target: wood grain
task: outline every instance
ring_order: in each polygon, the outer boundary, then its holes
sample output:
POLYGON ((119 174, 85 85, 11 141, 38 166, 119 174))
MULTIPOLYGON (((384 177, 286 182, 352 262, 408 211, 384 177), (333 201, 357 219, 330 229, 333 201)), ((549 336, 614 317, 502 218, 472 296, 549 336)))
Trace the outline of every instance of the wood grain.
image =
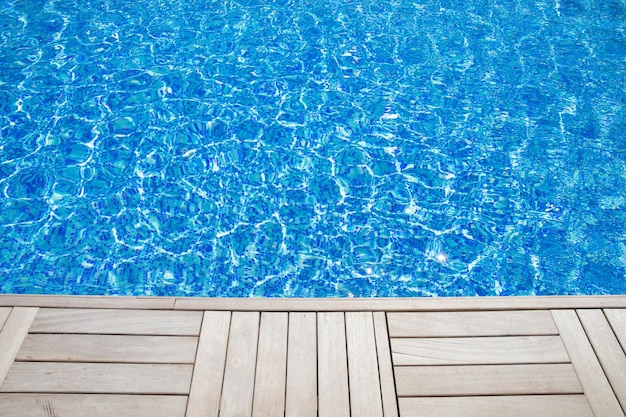
POLYGON ((604 313, 608 320, 624 351, 626 352, 626 309, 605 309, 604 313))
POLYGON ((173 309, 175 304, 175 298, 171 297, 149 296, 93 296, 63 295, 50 295, 46 294, 38 295, 23 295, 5 294, 0 296, 0 305, 5 306, 68 308, 73 308, 77 309, 88 308, 92 309, 96 308, 119 309, 161 309, 159 310, 173 309))
POLYGON ((206 299, 153 301, 135 298, 123 299, 21 296, 0 296, 0 315, 0 368, 5 367, 6 380, 0 387, 0 416, 41 417, 161 416, 212 417, 231 416, 276 417, 280 416, 315 417, 319 415, 397 417, 398 407, 402 417, 422 415, 450 417, 455 416, 582 416, 625 417, 620 404, 624 390, 622 357, 626 343, 626 297, 533 297, 427 300, 417 299, 327 300, 206 299), (390 367, 392 360, 387 328, 387 317, 397 336, 393 338, 395 368, 390 367), (250 324, 249 317, 256 316, 256 323, 248 327, 230 321, 233 314, 250 324), (14 308, 2 301, 55 308, 14 308), (583 308, 579 310, 545 311, 553 307, 583 308), (228 311, 192 311, 210 306, 228 311), (396 399, 394 380, 401 399, 396 399), (226 370, 227 357, 233 359, 226 370))
POLYGON ((189 394, 189 402, 187 408, 186 417, 215 417, 219 416, 219 410, 229 333, 231 316, 231 312, 205 312, 203 317, 192 381, 189 394))
POLYGON ((16 360, 21 361, 50 361, 73 362, 107 362, 130 363, 194 363, 198 338, 185 336, 152 336, 61 334, 31 334, 26 337, 17 355, 16 360))
POLYGON ((595 417, 584 395, 548 395, 534 396, 526 395, 521 396, 471 397, 451 397, 399 398, 399 405, 401 417, 515 417, 595 417))
POLYGON ((8 317, 12 309, 13 308, 3 307, 5 308, 0 308, 0 331, 2 331, 2 329, 6 320, 8 317))
POLYGON ((591 310, 581 310, 577 311, 580 320, 604 371, 623 410, 626 410, 626 355, 604 315, 602 311, 598 309, 591 310))
POLYGON ((23 341, 27 334, 38 311, 38 308, 24 307, 15 307, 11 311, 0 332, 0 385, 1 387, 17 354, 23 341))
POLYGON ((95 334, 123 334, 148 335, 198 336, 203 312, 185 311, 151 310, 95 309, 67 309, 43 308, 39 312, 31 328, 31 333, 72 333, 95 334))
POLYGON ((362 417, 383 417, 381 394, 373 319, 372 312, 347 312, 346 317, 346 334, 352 414, 362 417))
POLYGON ((449 337, 472 336, 508 336, 531 335, 556 335, 558 332, 549 311, 544 310, 536 311, 497 311, 475 312, 435 312, 413 313, 391 313, 387 314, 390 337, 449 337))
POLYGON ((285 417, 317 417, 317 362, 316 313, 289 313, 288 357, 287 368, 286 395, 286 404, 285 417))
POLYGON ((0 394, 0 417, 112 417, 184 417, 187 400, 187 396, 144 395, 67 394, 0 394))
POLYGON ((533 363, 569 363, 569 357, 559 336, 518 336, 516 337, 476 337, 454 338, 409 338, 391 339, 391 348, 395 365, 457 365, 480 364, 510 364, 533 363))
POLYGON ((348 373, 346 349, 346 335, 344 314, 337 312, 329 312, 325 313, 318 313, 317 317, 318 329, 318 375, 319 417, 350 417, 350 399, 348 387, 348 373))
POLYGON ((259 312, 233 312, 231 322, 231 328, 230 332, 220 407, 220 417, 240 417, 251 416, 254 387, 260 316, 259 312))
POLYGON ((288 318, 288 313, 271 313, 262 313, 261 318, 257 363, 253 409, 253 417, 283 417, 285 410, 285 393, 287 358, 288 318))
POLYGON ((592 409, 597 416, 608 417, 623 417, 624 415, 589 341, 575 311, 571 310, 554 310, 552 313, 555 321, 584 391, 592 409))
POLYGON ((417 396, 462 396, 485 395, 520 395, 543 394, 575 394, 583 392, 573 367, 569 364, 546 364, 542 365, 486 365, 464 366, 425 366, 395 367, 396 383, 398 397, 417 396))
POLYGON ((342 311, 404 311, 408 312, 427 311, 486 311, 535 310, 578 308, 626 308, 626 296, 531 296, 509 297, 451 297, 429 298, 354 298, 350 299, 312 298, 305 299, 219 298, 185 297, 180 298, 168 297, 132 297, 86 296, 28 295, 14 295, 0 294, 0 306, 49 307, 73 308, 150 309, 171 309, 203 311, 207 310, 218 311, 342 311))
POLYGON ((0 392, 27 393, 31 392, 52 393, 109 393, 132 394, 188 394, 192 371, 192 365, 136 364, 69 363, 51 362, 15 362, 9 371, 3 385, 0 388, 0 392))
POLYGON ((541 310, 561 308, 626 308, 626 296, 530 296, 526 297, 450 297, 428 298, 363 298, 359 299, 317 298, 279 299, 248 298, 244 299, 230 298, 176 298, 175 309, 187 310, 258 311, 318 312, 325 311, 378 311, 395 312, 438 311, 442 312, 455 311, 499 311, 522 310, 541 310))
POLYGON ((386 314, 383 312, 373 312, 376 343, 379 371, 381 390, 381 395, 383 407, 383 413, 385 417, 398 417, 398 409, 391 353, 387 329, 386 314))

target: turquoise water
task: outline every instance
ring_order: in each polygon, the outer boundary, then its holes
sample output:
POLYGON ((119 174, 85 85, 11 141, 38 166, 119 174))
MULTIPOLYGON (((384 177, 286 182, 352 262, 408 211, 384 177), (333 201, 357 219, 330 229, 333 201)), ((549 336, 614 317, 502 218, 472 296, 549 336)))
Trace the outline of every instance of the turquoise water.
POLYGON ((494 1, 384 0, 184 0, 3 0, 0 10, 0 236, 0 293, 19 293, 306 297, 444 296, 626 293, 626 2, 618 0, 494 1))

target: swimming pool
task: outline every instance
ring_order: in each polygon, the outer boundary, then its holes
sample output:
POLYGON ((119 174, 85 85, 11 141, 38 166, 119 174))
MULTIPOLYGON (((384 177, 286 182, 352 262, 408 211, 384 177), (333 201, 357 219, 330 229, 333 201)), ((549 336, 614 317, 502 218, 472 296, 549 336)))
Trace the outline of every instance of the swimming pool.
POLYGON ((0 172, 0 293, 18 293, 299 297, 626 294, 626 2, 618 0, 492 1, 390 0, 184 0, 6 0, 0 10, 0 172))

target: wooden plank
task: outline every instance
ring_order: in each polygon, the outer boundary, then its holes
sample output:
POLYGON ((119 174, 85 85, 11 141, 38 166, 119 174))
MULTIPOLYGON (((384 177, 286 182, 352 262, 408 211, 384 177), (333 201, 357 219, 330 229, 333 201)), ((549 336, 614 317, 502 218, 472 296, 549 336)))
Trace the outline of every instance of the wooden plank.
POLYGON ((15 360, 25 361, 97 362, 142 363, 194 363, 198 338, 189 336, 152 336, 61 334, 31 334, 26 337, 15 360))
POLYGON ((202 317, 202 312, 156 310, 130 310, 90 309, 66 309, 44 308, 39 311, 31 328, 31 333, 73 333, 96 334, 124 334, 149 335, 198 336, 202 317))
POLYGON ((429 298, 388 298, 342 299, 325 298, 321 299, 266 299, 208 298, 196 297, 182 298, 160 297, 76 296, 41 295, 0 295, 0 306, 25 306, 79 308, 168 309, 194 310, 247 311, 457 311, 538 310, 568 308, 626 308, 626 296, 542 296, 520 297, 451 297, 429 298))
POLYGON ((461 396, 484 395, 520 395, 543 394, 572 394, 583 393, 572 364, 543 364, 541 365, 487 365, 465 366, 435 366, 395 367, 396 385, 398 397, 415 396, 461 396))
POLYGON ((288 318, 288 313, 262 313, 261 318, 257 363, 253 409, 253 417, 283 417, 285 410, 285 393, 287 358, 288 318))
POLYGON ((184 416, 187 400, 187 396, 139 395, 57 394, 0 394, 0 415, 4 417, 62 417, 69 416, 92 417, 135 417, 139 416, 162 417, 180 417, 184 416))
POLYGON ((184 298, 160 297, 78 296, 40 295, 14 295, 0 294, 0 306, 48 307, 71 308, 152 309, 160 310, 173 309, 202 311, 207 310, 226 311, 230 310, 243 311, 390 311, 423 312, 436 311, 440 312, 451 311, 492 311, 564 309, 571 308, 626 308, 626 296, 622 295, 606 296, 551 296, 467 297, 413 298, 331 298, 285 299, 212 298, 192 297, 184 298))
POLYGON ((378 361, 381 389, 381 394, 383 409, 383 413, 385 417, 398 417, 398 409, 392 361, 389 338, 387 328, 386 314, 382 312, 375 312, 373 315, 378 361))
POLYGON ((439 313, 435 312, 417 313, 388 313, 388 319, 389 333, 391 337, 449 337, 472 336, 505 336, 528 335, 554 335, 559 334, 549 311, 544 310, 536 311, 498 311, 476 312, 449 312, 439 313))
POLYGON ((390 339, 394 365, 458 365, 481 364, 511 364, 534 363, 569 363, 569 357, 559 336, 526 336, 522 337, 476 337, 454 338, 412 338, 390 339))
POLYGON ((559 331, 585 393, 592 409, 597 416, 608 417, 624 417, 621 408, 599 363, 575 311, 571 310, 554 310, 552 313, 559 331))
POLYGON ((584 395, 543 395, 539 396, 508 396, 486 397, 453 397, 399 398, 400 413, 402 417, 484 417, 488 416, 509 417, 595 417, 584 395))
POLYGON ((626 352, 626 309, 607 309, 603 311, 608 320, 624 351, 626 352))
POLYGON ((346 335, 344 314, 337 312, 326 312, 317 314, 318 336, 318 393, 319 417, 350 417, 350 399, 348 387, 348 370, 346 348, 346 335))
POLYGON ((345 314, 346 324, 346 336, 348 360, 351 409, 353 415, 361 417, 382 417, 383 415, 376 347, 372 312, 350 312, 345 314))
POLYGON ((190 310, 227 310, 250 311, 310 311, 314 312, 331 311, 412 311, 478 311, 541 310, 561 308, 626 308, 626 296, 534 296, 530 297, 450 297, 428 298, 374 298, 352 299, 327 298, 291 299, 274 299, 252 298, 241 299, 231 298, 176 298, 175 309, 190 310))
POLYGON ((7 375, 20 347, 30 328, 38 310, 37 308, 21 307, 14 307, 11 312, 0 332, 0 387, 7 375))
POLYGON ((231 312, 215 312, 209 311, 204 313, 191 386, 189 396, 186 417, 217 417, 219 413, 219 408, 227 350, 231 316, 231 312))
POLYGON ((592 310, 578 310, 577 312, 586 333, 592 345, 596 355, 623 410, 626 410, 626 356, 605 316, 601 310, 594 309, 592 310))
POLYGON ((149 394, 188 394, 192 371, 192 365, 138 364, 69 363, 51 362, 15 362, 11 367, 3 384, 0 388, 0 392, 29 393, 27 392, 92 393, 149 394))
POLYGON ((1 331, 3 327, 5 322, 9 315, 12 309, 10 308, 0 308, 0 331, 1 331))
POLYGON ((285 417, 317 417, 317 366, 316 315, 312 313, 289 313, 289 322, 288 349, 286 391, 285 417))
POLYGON ((260 314, 256 312, 233 312, 231 322, 231 328, 230 332, 220 407, 220 417, 240 417, 251 416, 252 412, 258 339, 260 314))
POLYGON ((168 309, 192 310, 249 311, 458 311, 537 310, 571 308, 626 308, 626 296, 541 296, 519 297, 451 297, 429 298, 384 298, 350 299, 315 298, 305 299, 266 299, 208 298, 196 297, 182 298, 160 297, 76 296, 42 295, 12 295, 0 294, 0 306, 21 306, 79 308, 168 309))
POLYGON ((121 309, 173 309, 175 302, 175 298, 171 297, 143 297, 121 296, 98 296, 56 295, 14 295, 0 295, 0 306, 9 306, 40 307, 73 308, 100 308, 121 309))

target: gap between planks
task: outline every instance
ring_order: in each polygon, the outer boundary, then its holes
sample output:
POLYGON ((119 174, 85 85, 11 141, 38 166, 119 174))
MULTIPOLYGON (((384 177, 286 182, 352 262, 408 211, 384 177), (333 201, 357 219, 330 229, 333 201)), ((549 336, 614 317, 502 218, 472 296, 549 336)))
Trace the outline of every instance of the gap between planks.
POLYGON ((578 317, 574 310, 553 310, 552 314, 581 384, 591 407, 596 416, 609 417, 624 417, 624 414, 605 375, 578 317))
POLYGON ((18 352, 39 310, 38 308, 24 307, 14 307, 11 311, 5 321, 0 332, 0 386, 2 386, 6 378, 18 352))

